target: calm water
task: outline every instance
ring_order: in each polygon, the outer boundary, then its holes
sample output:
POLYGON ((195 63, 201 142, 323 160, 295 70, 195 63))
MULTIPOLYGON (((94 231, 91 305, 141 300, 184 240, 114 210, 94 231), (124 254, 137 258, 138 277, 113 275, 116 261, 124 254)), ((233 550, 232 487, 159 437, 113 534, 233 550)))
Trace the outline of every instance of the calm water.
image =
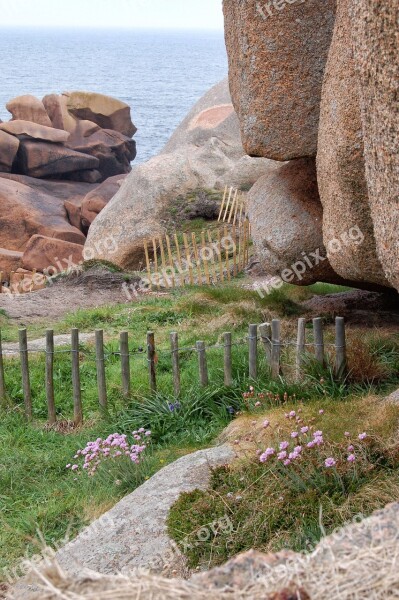
POLYGON ((138 145, 138 162, 144 161, 161 149, 179 123, 199 97, 227 74, 227 63, 223 34, 212 32, 193 32, 61 30, 42 30, 0 29, 0 119, 7 120, 11 117, 4 107, 7 101, 16 96, 29 93, 41 98, 45 95, 74 89, 94 91, 114 96, 131 105, 133 121, 139 130, 135 137, 138 145))

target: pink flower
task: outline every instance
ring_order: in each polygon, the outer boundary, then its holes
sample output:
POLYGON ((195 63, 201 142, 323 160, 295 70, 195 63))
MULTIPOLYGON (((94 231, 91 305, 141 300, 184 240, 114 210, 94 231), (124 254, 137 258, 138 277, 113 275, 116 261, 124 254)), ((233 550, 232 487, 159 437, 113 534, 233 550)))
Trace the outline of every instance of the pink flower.
POLYGON ((285 465, 283 466, 288 466, 292 463, 291 462, 288 458, 287 460, 285 460, 283 464, 285 465))
POLYGON ((367 433, 365 432, 360 434, 359 435, 358 437, 360 441, 362 441, 367 438, 367 433))
POLYGON ((71 464, 67 464, 69 465, 66 465, 66 469, 70 469, 72 465, 71 464))
POLYGON ((275 452, 274 448, 267 448, 265 452, 262 455, 261 453, 260 459, 259 459, 261 463, 265 463, 268 459, 270 457, 275 454, 275 452))
POLYGON ((284 451, 281 451, 277 456, 277 457, 279 460, 283 460, 287 458, 287 453, 284 449, 284 451))
POLYGON ((350 437, 350 433, 349 432, 345 432, 344 435, 346 437, 350 437))
POLYGON ((322 431, 318 430, 319 431, 314 432, 313 436, 316 438, 317 437, 322 437, 323 433, 322 431))
POLYGON ((304 434, 308 433, 309 429, 309 427, 307 426, 301 428, 301 433, 304 434))
POLYGON ((286 450, 289 446, 289 442, 285 441, 284 441, 280 443, 280 450, 286 450))
POLYGON ((355 446, 351 445, 348 447, 348 451, 350 452, 353 452, 354 451, 354 447, 355 446))
POLYGON ((307 448, 314 448, 316 445, 316 441, 312 440, 314 441, 312 441, 307 444, 307 448))
POLYGON ((291 438, 297 438, 299 435, 299 433, 295 431, 291 433, 291 438))
POLYGON ((261 402, 257 401, 255 404, 255 407, 260 407, 261 406, 261 402))
POLYGON ((78 468, 78 465, 73 465, 72 467, 72 471, 74 471, 78 470, 79 466, 78 468))
POLYGON ((294 448, 294 452, 299 455, 302 451, 303 447, 302 449, 302 446, 298 446, 294 448))
POLYGON ((268 428, 270 426, 270 422, 267 420, 266 419, 263 423, 263 428, 268 428))
POLYGON ((324 442, 323 437, 319 436, 317 437, 315 437, 314 440, 315 444, 319 446, 323 444, 324 442))
POLYGON ((145 432, 145 436, 151 436, 152 433, 151 430, 149 430, 145 432))
POLYGON ((336 464, 336 462, 334 458, 330 457, 325 460, 325 464, 326 468, 330 468, 335 466, 336 464))
POLYGON ((249 387, 250 392, 254 392, 254 387, 252 386, 249 387))
POLYGON ((295 411, 291 411, 289 414, 289 417, 292 418, 296 417, 296 413, 295 411))
POLYGON ((294 452, 291 452, 288 457, 290 461, 293 461, 297 459, 298 458, 298 454, 294 452))
POLYGON ((356 457, 355 454, 350 454, 347 459, 348 462, 354 462, 356 461, 356 457))
POLYGON ((322 415, 324 414, 324 410, 322 408, 320 411, 319 409, 319 414, 322 415))

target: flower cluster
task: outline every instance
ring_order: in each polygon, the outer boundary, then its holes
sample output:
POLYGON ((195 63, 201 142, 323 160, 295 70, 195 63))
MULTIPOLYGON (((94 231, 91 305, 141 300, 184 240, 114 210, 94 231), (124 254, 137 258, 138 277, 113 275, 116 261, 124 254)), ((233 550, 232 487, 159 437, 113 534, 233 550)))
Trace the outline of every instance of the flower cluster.
MULTIPOLYGON (((98 438, 94 441, 88 442, 85 448, 77 451, 73 459, 83 459, 82 470, 86 471, 90 476, 94 475, 102 463, 108 460, 115 460, 124 458, 136 464, 140 463, 142 455, 148 446, 151 434, 151 431, 142 428, 132 433, 134 443, 129 442, 128 435, 116 433, 109 435, 106 439, 98 438)), ((69 464, 65 467, 74 472, 81 470, 78 464, 69 464)))
POLYGON ((281 405, 282 403, 286 403, 291 402, 295 403, 297 399, 295 394, 291 396, 286 392, 282 395, 278 393, 274 393, 270 391, 256 393, 254 387, 250 386, 247 392, 243 392, 243 397, 244 401, 248 408, 250 408, 250 401, 251 399, 255 400, 255 403, 251 405, 258 408, 264 405, 264 401, 269 404, 276 405, 281 405))
MULTIPOLYGON (((293 410, 285 415, 286 419, 294 421, 298 427, 287 436, 291 441, 285 440, 277 442, 276 447, 269 447, 264 452, 260 451, 258 453, 260 463, 265 463, 273 458, 273 459, 287 467, 296 461, 305 459, 306 456, 315 456, 308 453, 313 449, 317 449, 325 445, 324 435, 322 430, 312 431, 314 426, 304 424, 299 414, 301 409, 297 412, 293 410)), ((337 466, 339 462, 338 458, 324 454, 325 458, 323 460, 325 469, 330 469, 337 466)), ((351 444, 347 447, 346 456, 346 461, 353 464, 357 459, 355 445, 351 444)), ((357 435, 360 443, 368 437, 366 432, 357 435)), ((269 421, 265 421, 263 425, 266 429, 270 425, 269 421)), ((350 437, 350 432, 345 432, 345 437, 350 437)), ((319 415, 323 415, 325 410, 320 410, 319 415)))

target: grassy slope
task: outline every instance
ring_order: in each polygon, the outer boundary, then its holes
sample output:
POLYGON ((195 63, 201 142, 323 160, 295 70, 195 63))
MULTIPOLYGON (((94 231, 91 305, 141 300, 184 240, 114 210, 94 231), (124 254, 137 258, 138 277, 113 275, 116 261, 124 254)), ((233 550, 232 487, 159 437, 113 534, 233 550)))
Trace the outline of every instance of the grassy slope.
MULTIPOLYGON (((107 360, 107 377, 110 402, 109 420, 100 420, 98 413, 94 363, 91 357, 82 357, 81 365, 85 424, 83 429, 65 434, 43 431, 46 414, 43 357, 30 359, 35 422, 27 426, 22 419, 22 392, 18 361, 8 360, 6 366, 6 379, 9 392, 9 405, 0 416, 0 570, 14 564, 21 555, 35 551, 38 527, 47 543, 54 544, 69 532, 73 535, 84 525, 103 512, 146 477, 175 457, 210 443, 230 421, 229 406, 240 407, 242 390, 249 384, 244 375, 247 368, 247 349, 245 345, 235 347, 233 355, 235 386, 231 391, 223 390, 222 355, 221 349, 208 352, 211 383, 209 392, 200 392, 193 382, 197 380, 197 359, 195 353, 188 351, 181 356, 182 378, 182 408, 179 414, 170 413, 166 402, 172 398, 169 354, 159 351, 158 380, 162 394, 149 399, 146 359, 140 354, 132 360, 132 378, 135 392, 128 404, 122 397, 120 386, 120 367, 116 356, 107 360), (94 480, 75 479, 64 469, 77 449, 83 447, 88 440, 117 431, 126 432, 141 425, 154 429, 155 452, 137 479, 134 473, 124 474, 123 485, 115 485, 119 474, 112 472, 94 480)), ((56 333, 67 333, 73 325, 87 332, 104 327, 108 350, 117 350, 118 333, 125 328, 130 331, 132 350, 144 345, 146 330, 155 329, 158 348, 168 349, 170 331, 179 330, 180 345, 191 347, 199 337, 209 343, 217 343, 223 331, 232 331, 236 340, 246 336, 248 323, 265 321, 276 315, 295 315, 301 312, 296 300, 311 295, 312 291, 286 287, 261 300, 257 294, 232 285, 221 288, 177 291, 169 296, 150 297, 133 304, 77 312, 52 325, 56 333)), ((69 356, 63 353, 56 356, 56 403, 60 419, 69 419, 72 414, 69 356)), ((14 342, 17 338, 17 329, 3 316, 1 325, 4 338, 14 342)), ((41 336, 50 323, 36 324, 29 328, 29 338, 41 336)), ((265 363, 260 360, 260 378, 267 383, 268 373, 265 363)), ((268 386, 280 392, 286 388, 283 384, 276 383, 268 386)), ((316 394, 317 390, 307 389, 304 397, 309 399, 316 394)), ((284 326, 288 334, 294 327, 288 320, 284 326)), ((291 386, 290 391, 299 393, 298 387, 291 386)), ((323 292, 328 293, 332 288, 323 286, 323 292)))

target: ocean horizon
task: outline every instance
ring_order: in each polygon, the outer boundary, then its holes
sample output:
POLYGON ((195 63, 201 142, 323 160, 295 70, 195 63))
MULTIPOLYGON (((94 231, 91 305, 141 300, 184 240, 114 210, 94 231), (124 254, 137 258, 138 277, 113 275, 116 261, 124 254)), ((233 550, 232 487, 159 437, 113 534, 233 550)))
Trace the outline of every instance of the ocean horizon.
POLYGON ((0 119, 8 121, 11 117, 5 107, 6 103, 14 97, 25 94, 31 94, 40 98, 47 94, 73 90, 86 90, 113 96, 127 103, 131 108, 133 121, 138 129, 136 136, 138 154, 135 163, 143 162, 159 152, 195 102, 212 86, 227 76, 227 57, 222 31, 141 29, 35 28, 8 28, 0 28, 0 69, 2 74, 0 90, 0 119))

